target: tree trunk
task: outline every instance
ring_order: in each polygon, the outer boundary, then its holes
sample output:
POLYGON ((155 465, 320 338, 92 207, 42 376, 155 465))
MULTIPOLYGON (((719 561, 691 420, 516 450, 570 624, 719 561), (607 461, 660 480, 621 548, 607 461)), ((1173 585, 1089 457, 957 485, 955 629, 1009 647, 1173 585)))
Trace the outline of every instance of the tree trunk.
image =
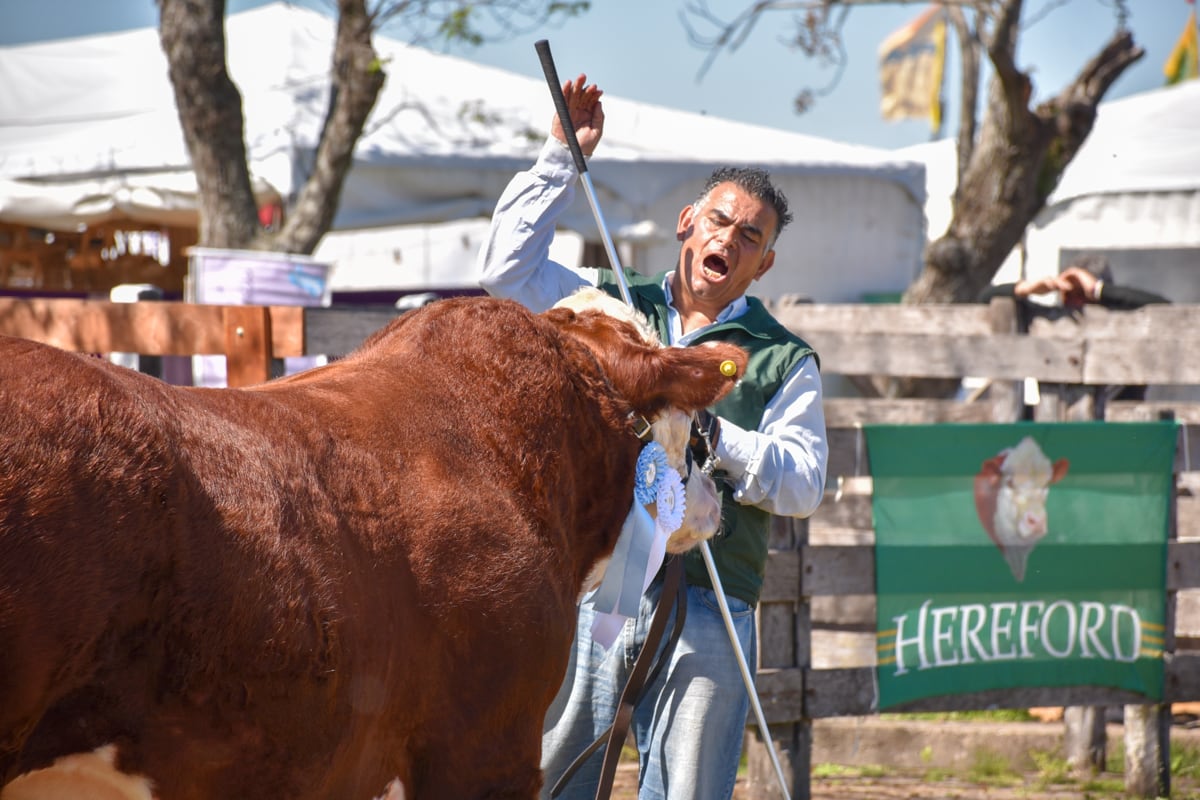
POLYGON ((227 248, 246 247, 259 231, 256 203, 252 192, 245 149, 242 97, 227 73, 224 28, 225 0, 160 0, 160 39, 169 64, 169 72, 182 127, 198 185, 200 219, 198 241, 203 246, 227 248))
POLYGON ((241 95, 227 72, 224 30, 225 0, 160 0, 160 39, 167 59, 180 120, 196 177, 199 196, 199 244, 206 247, 275 250, 309 255, 331 227, 355 147, 384 82, 384 72, 372 45, 373 19, 366 9, 365 0, 340 0, 337 35, 333 57, 330 104, 310 174, 277 235, 267 234, 260 226, 248 166, 241 95))
POLYGON ((1009 3, 1017 9, 999 19, 987 50, 996 72, 989 89, 988 105, 978 139, 960 174, 951 222, 945 235, 926 248, 924 271, 906 292, 904 302, 915 303, 974 302, 1021 239, 1028 224, 1036 217, 1094 124, 1097 106, 1110 86, 1125 69, 1144 55, 1128 31, 1119 31, 1063 92, 1031 111, 1028 106, 1033 87, 1027 74, 1016 69, 1011 58, 1020 3, 1009 3))
MULTIPOLYGON (((996 73, 990 84, 987 109, 978 138, 960 170, 951 221, 944 236, 926 246, 924 270, 905 293, 902 302, 916 304, 974 302, 1024 235, 1025 230, 1043 208, 1063 172, 1093 128, 1097 106, 1112 83, 1127 67, 1145 55, 1127 31, 1119 31, 1063 92, 1031 111, 1028 107, 1033 88, 1028 75, 1015 68, 1012 58, 1021 3, 1012 0, 998 18, 987 50, 996 73)), ((892 381, 883 391, 896 396, 944 397, 954 392, 958 385, 945 380, 892 381)))

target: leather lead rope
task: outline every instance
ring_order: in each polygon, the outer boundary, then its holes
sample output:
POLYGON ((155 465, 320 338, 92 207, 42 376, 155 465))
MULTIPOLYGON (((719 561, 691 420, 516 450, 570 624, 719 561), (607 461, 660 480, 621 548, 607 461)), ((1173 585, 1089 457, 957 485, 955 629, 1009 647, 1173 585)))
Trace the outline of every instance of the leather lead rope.
POLYGON ((686 614, 686 584, 683 579, 683 557, 676 555, 668 558, 664 575, 664 582, 657 606, 644 642, 621 694, 613 723, 569 765, 551 790, 551 798, 557 798, 570 779, 595 751, 602 745, 606 745, 605 756, 595 796, 596 800, 609 800, 621 751, 631 723, 633 712, 648 686, 654 682, 679 638, 686 614), (671 636, 659 659, 655 662, 655 656, 673 606, 677 609, 671 636), (654 662, 653 672, 649 667, 654 662))

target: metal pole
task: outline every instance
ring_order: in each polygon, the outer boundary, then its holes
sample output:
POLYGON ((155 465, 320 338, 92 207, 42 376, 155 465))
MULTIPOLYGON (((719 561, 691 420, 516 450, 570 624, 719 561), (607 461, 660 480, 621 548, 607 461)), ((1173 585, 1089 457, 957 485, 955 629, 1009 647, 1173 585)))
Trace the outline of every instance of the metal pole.
MULTIPOLYGON (((588 200, 600 230, 608 257, 615 273, 622 298, 629 306, 634 305, 621 264, 603 218, 595 191, 587 171, 587 164, 580 148, 547 40, 538 40, 535 46, 551 91, 559 118, 588 200)), ((716 595, 722 616, 756 720, 774 766, 785 800, 790 800, 790 792, 769 731, 753 679, 742 651, 708 541, 701 541, 699 546, 716 595)))
POLYGON ((578 141, 547 40, 539 40, 534 44, 551 92, 560 122, 567 139, 567 143, 579 173, 590 206, 598 226, 610 263, 616 273, 617 282, 623 301, 628 305, 633 306, 631 294, 617 253, 601 211, 596 193, 588 172, 587 164, 578 141))
POLYGON ((757 723, 765 743, 785 800, 790 800, 788 785, 779 759, 774 746, 746 659, 740 647, 737 634, 718 573, 707 541, 701 541, 700 547, 713 587, 744 683, 749 694, 757 723))

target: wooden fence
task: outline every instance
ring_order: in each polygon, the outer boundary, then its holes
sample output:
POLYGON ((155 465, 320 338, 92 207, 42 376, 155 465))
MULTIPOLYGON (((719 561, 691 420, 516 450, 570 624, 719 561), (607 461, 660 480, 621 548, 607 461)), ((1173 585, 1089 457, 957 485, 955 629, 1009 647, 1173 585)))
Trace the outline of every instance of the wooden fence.
MULTIPOLYGON (((1155 419, 1168 412, 1181 421, 1176 500, 1168 568, 1167 702, 1200 700, 1200 472, 1191 459, 1191 449, 1200 448, 1200 404, 1110 401, 1102 387, 1116 384, 1200 386, 1200 306, 1153 306, 1127 313, 1091 308, 1077 318, 1051 309, 1024 320, 1011 300, 994 301, 990 306, 815 305, 784 300, 773 304, 778 318, 817 347, 827 381, 853 383, 864 398, 827 397, 825 405, 830 446, 826 499, 811 520, 774 520, 768 570, 759 612, 760 644, 759 694, 795 798, 808 798, 813 719, 874 714, 874 561, 869 466, 860 427, 868 423, 1009 422, 1021 417, 1023 382, 1033 378, 1040 386, 1035 419, 1155 419), (916 379, 955 380, 975 375, 983 386, 958 400, 893 399, 898 382, 916 379)), ((247 385, 268 379, 284 356, 344 354, 399 312, 316 308, 194 305, 162 302, 115 304, 100 301, 0 299, 0 331, 83 352, 131 352, 152 355, 226 355, 229 385, 247 385)), ((1163 707, 1141 705, 1136 694, 1093 686, 1050 689, 1024 689, 949 696, 911 703, 908 710, 960 710, 1002 707, 1067 706, 1084 709, 1123 704, 1133 759, 1125 780, 1130 791, 1149 798, 1166 792, 1165 762, 1169 720, 1163 707)), ((749 736, 751 793, 755 797, 778 797, 776 781, 765 750, 749 736)))
MULTIPOLYGON (((1167 413, 1180 420, 1175 511, 1168 553, 1168 632, 1166 648, 1166 703, 1200 700, 1200 500, 1200 470, 1190 451, 1200 447, 1200 404, 1114 401, 1104 387, 1114 385, 1200 386, 1200 307, 1154 306, 1124 313, 1091 308, 1077 317, 1052 309, 1023 320, 1011 299, 990 305, 925 307, 776 303, 773 310, 785 325, 803 335, 821 353, 823 374, 830 384, 843 377, 871 396, 857 399, 829 397, 825 403, 830 452, 826 499, 811 520, 775 519, 767 577, 759 611, 760 649, 759 694, 795 798, 808 798, 813 719, 874 714, 875 621, 874 564, 870 470, 861 425, 875 423, 1008 422, 1022 418, 1026 378, 1037 379, 1040 396, 1030 415, 1036 420, 1102 419, 1156 419, 1167 413), (976 375, 987 387, 959 400, 889 399, 887 395, 899 382, 918 378, 955 380, 976 375)), ((1085 730, 1066 730, 1067 751, 1091 744, 1104 706, 1125 705, 1128 791, 1153 798, 1169 790, 1168 752, 1169 712, 1131 693, 1094 686, 954 694, 910 703, 904 711, 937 711, 1068 706, 1092 712, 1074 716, 1085 730)), ((775 774, 755 733, 749 735, 751 797, 779 797, 775 774)))

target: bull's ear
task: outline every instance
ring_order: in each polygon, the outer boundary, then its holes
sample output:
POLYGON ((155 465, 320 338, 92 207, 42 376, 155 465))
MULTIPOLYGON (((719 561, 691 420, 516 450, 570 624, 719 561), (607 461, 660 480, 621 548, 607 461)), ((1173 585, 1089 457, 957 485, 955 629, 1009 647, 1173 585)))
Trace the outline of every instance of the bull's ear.
POLYGON ((1001 467, 1004 461, 1005 454, 1001 453, 982 462, 980 470, 977 477, 986 477, 990 479, 998 479, 1001 472, 1001 467))
POLYGON ((1064 458, 1054 462, 1052 470, 1051 484, 1057 482, 1067 475, 1069 467, 1069 461, 1064 458))
POLYGON ((648 375, 649 384, 644 387, 647 394, 664 407, 669 406, 692 412, 708 407, 725 396, 745 373, 748 357, 746 351, 734 345, 725 343, 708 343, 695 347, 681 348, 673 347, 663 348, 656 353, 659 363, 654 371, 658 375, 648 375))

